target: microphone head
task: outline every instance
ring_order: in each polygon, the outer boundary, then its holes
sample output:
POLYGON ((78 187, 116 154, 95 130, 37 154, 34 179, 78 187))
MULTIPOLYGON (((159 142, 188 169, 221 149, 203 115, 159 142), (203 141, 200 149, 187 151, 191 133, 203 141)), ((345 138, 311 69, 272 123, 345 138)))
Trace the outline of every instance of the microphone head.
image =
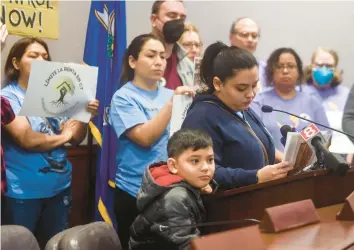
POLYGON ((280 129, 281 135, 284 137, 286 137, 288 132, 293 132, 292 128, 288 125, 283 125, 280 129))
POLYGON ((282 137, 280 140, 280 141, 284 147, 286 145, 287 135, 288 132, 296 132, 288 125, 283 125, 280 129, 280 130, 282 137))
POLYGON ((269 113, 273 112, 273 107, 272 107, 268 105, 263 105, 261 109, 263 111, 261 112, 269 113))

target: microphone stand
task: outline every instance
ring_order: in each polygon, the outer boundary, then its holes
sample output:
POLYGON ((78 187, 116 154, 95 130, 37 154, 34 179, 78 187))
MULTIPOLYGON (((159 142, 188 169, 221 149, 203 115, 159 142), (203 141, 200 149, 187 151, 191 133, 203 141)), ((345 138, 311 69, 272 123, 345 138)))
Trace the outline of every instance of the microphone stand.
MULTIPOLYGON (((331 153, 328 155, 324 152, 328 149, 321 148, 321 145, 317 143, 319 140, 314 141, 315 137, 311 143, 314 146, 316 155, 317 161, 313 166, 309 168, 310 170, 323 169, 328 169, 333 170, 340 175, 344 175, 349 168, 349 165, 345 162, 343 158, 331 153)), ((299 116, 286 111, 275 109, 268 105, 262 105, 262 112, 266 113, 270 113, 274 111, 284 113, 315 124, 321 126, 325 128, 339 133, 345 135, 350 138, 354 139, 354 136, 345 132, 329 127, 299 116)))
POLYGON ((354 139, 354 136, 350 134, 344 132, 327 126, 305 118, 299 116, 286 111, 275 109, 269 106, 269 107, 273 109, 270 111, 266 111, 266 112, 262 110, 262 112, 266 113, 270 113, 274 111, 284 113, 298 118, 306 121, 310 123, 313 123, 320 126, 333 131, 337 132, 353 139, 354 139))
POLYGON ((315 170, 326 169, 324 158, 324 156, 322 152, 317 148, 315 148, 316 154, 317 162, 314 163, 313 167, 311 167, 311 170, 315 170))

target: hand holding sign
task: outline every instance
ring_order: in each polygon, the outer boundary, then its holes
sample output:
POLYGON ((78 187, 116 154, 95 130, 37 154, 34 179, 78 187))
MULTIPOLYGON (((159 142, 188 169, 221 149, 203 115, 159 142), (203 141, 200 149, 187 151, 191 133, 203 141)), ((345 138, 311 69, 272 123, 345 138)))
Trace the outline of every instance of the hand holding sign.
POLYGON ((179 86, 181 87, 177 87, 174 92, 174 95, 187 95, 193 97, 195 96, 195 92, 191 87, 187 86, 179 86))
POLYGON ((88 104, 87 109, 91 114, 91 119, 93 119, 96 115, 97 117, 99 106, 99 101, 95 99, 95 100, 92 101, 88 104))
POLYGON ((87 123, 91 118, 97 114, 98 107, 99 103, 96 99, 95 101, 98 71, 97 67, 86 66, 78 64, 68 63, 49 62, 49 61, 34 60, 31 66, 31 70, 28 87, 23 105, 20 114, 26 116, 49 117, 67 117, 87 123))
POLYGON ((173 98, 172 115, 171 119, 170 132, 170 136, 171 136, 177 131, 180 129, 185 118, 188 110, 192 102, 195 95, 195 91, 191 88, 187 86, 180 86, 175 90, 173 98))

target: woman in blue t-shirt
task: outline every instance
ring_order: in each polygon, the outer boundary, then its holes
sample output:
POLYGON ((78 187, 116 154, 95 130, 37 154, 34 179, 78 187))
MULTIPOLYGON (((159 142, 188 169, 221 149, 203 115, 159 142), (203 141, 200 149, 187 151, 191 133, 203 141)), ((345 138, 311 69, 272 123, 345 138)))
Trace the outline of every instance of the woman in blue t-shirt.
POLYGON ((123 65, 121 81, 124 85, 113 95, 109 112, 110 123, 113 127, 118 138, 118 151, 116 156, 117 170, 115 178, 115 183, 117 187, 115 199, 115 213, 117 221, 118 234, 124 250, 126 249, 130 237, 129 228, 138 213, 136 206, 136 196, 141 184, 144 169, 154 162, 167 160, 167 144, 169 136, 169 126, 172 110, 172 95, 185 94, 193 95, 193 90, 186 86, 178 87, 174 92, 158 85, 163 76, 166 65, 166 54, 164 44, 159 39, 149 33, 135 37, 127 49, 123 61, 123 65))
MULTIPOLYGON (((67 228, 69 211, 71 206, 71 165, 67 158, 67 153, 63 145, 68 142, 77 145, 85 138, 87 131, 87 124, 65 118, 56 118, 30 117, 16 116, 17 122, 22 124, 22 130, 31 129, 36 132, 44 133, 50 136, 46 142, 42 142, 40 146, 33 144, 33 148, 24 149, 17 144, 18 138, 13 138, 7 133, 2 134, 2 145, 4 150, 6 169, 7 190, 5 194, 5 223, 10 224, 22 225, 35 234, 42 249, 51 237, 67 228), (67 125, 73 126, 72 135, 65 138, 58 136, 67 125)), ((24 38, 17 41, 13 46, 10 51, 5 64, 5 86, 0 94, 9 101, 15 114, 18 115, 22 106, 28 85, 32 60, 51 60, 47 44, 42 39, 34 38, 24 38)), ((93 101, 88 104, 88 110, 93 114, 97 113, 98 101, 93 101)))
POLYGON ((297 53, 292 48, 279 48, 274 51, 268 59, 265 73, 268 81, 274 88, 258 94, 251 106, 261 119, 272 136, 273 136, 276 148, 278 151, 278 158, 281 159, 284 148, 280 140, 282 136, 280 130, 283 125, 289 125, 297 130, 301 130, 309 124, 309 123, 293 116, 278 112, 264 113, 260 110, 263 105, 269 105, 276 109, 283 110, 322 124, 328 126, 328 121, 323 107, 319 101, 307 94, 296 90, 296 85, 302 82, 303 76, 303 65, 301 60, 297 53))

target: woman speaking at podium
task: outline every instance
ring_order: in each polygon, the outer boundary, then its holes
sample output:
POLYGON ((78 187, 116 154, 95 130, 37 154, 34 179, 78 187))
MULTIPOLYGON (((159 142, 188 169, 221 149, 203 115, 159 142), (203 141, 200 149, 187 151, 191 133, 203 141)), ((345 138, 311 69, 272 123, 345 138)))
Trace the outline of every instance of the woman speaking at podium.
POLYGON ((216 171, 214 177, 219 186, 223 189, 229 189, 268 181, 284 177, 292 168, 286 161, 274 165, 275 155, 275 148, 272 138, 258 117, 249 107, 255 95, 258 81, 258 64, 254 56, 245 50, 234 46, 230 47, 220 42, 209 45, 206 50, 200 68, 200 77, 206 87, 199 94, 192 104, 181 128, 192 128, 204 130, 212 137, 214 146, 216 171))

